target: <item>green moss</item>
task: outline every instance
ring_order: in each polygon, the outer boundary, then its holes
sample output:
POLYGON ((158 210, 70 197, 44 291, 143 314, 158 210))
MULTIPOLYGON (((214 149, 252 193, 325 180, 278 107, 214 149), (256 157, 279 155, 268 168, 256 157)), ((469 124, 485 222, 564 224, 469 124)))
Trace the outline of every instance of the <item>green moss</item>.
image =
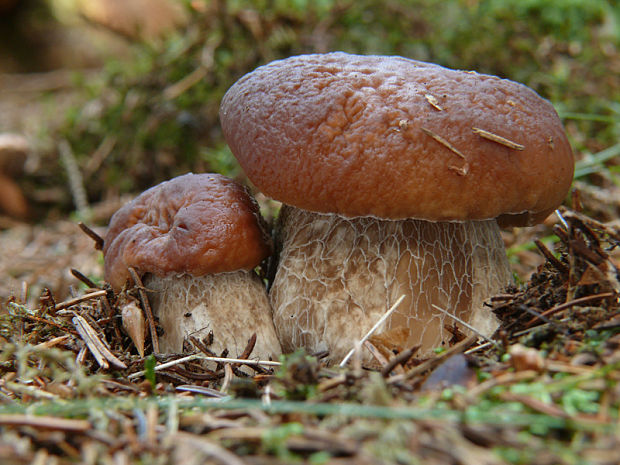
MULTIPOLYGON (((617 56, 620 42, 620 15, 612 0, 473 0, 402 0, 383 3, 369 0, 355 2, 288 0, 246 2, 237 0, 226 2, 207 2, 203 12, 187 6, 191 19, 186 27, 159 44, 135 44, 132 60, 107 63, 99 77, 89 78, 76 74, 74 82, 83 89, 87 103, 66 112, 60 136, 69 141, 83 169, 106 137, 114 137, 114 147, 95 173, 89 173, 85 182, 91 201, 101 199, 112 185, 117 191, 139 191, 171 177, 187 172, 215 171, 237 177, 241 171, 223 142, 218 119, 219 102, 226 91, 240 76, 269 61, 302 53, 341 50, 353 53, 400 55, 462 69, 473 69, 523 82, 551 100, 566 117, 571 134, 580 134, 572 141, 577 149, 588 151, 590 146, 605 147, 617 142, 620 132, 618 121, 620 93, 617 79, 608 70, 609 59, 617 56), (192 82, 192 74, 197 72, 200 78, 192 82)), ((48 170, 52 182, 65 182, 61 167, 48 170)), ((579 167, 580 176, 587 172, 591 165, 579 167)), ((604 159, 595 168, 604 166, 604 159)))

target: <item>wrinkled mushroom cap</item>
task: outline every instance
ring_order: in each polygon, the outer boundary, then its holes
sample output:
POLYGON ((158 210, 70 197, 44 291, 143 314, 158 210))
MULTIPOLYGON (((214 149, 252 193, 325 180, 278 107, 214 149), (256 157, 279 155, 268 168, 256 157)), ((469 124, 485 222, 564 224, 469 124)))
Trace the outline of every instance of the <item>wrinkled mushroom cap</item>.
POLYGON ((189 274, 195 276, 255 268, 271 251, 271 246, 261 222, 258 206, 246 189, 226 177, 215 174, 187 174, 160 184, 146 191, 116 212, 112 218, 104 240, 105 278, 114 288, 120 289, 129 278, 128 267, 134 267, 139 273, 151 273, 161 277, 173 274, 189 274))
POLYGON ((243 77, 229 89, 222 102, 220 116, 225 138, 251 181, 268 196, 306 210, 350 216, 373 216, 389 219, 415 218, 436 221, 458 221, 491 219, 502 215, 514 224, 526 224, 541 220, 561 203, 569 188, 573 174, 573 155, 560 120, 551 104, 523 85, 511 81, 472 72, 450 70, 440 66, 398 57, 359 56, 342 53, 296 56, 268 64, 243 77))

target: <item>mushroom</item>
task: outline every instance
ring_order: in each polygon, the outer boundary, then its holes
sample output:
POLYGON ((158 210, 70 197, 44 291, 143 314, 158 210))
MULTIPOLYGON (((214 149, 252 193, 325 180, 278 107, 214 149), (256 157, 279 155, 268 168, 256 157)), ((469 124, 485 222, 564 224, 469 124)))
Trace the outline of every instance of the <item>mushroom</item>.
POLYGON ((28 216, 29 208, 28 203, 22 191, 14 179, 23 173, 24 167, 29 149, 28 141, 22 136, 18 134, 4 133, 0 135, 0 211, 6 212, 9 216, 20 219, 26 219, 28 216))
POLYGON ((149 302, 164 331, 159 340, 162 352, 182 352, 184 340, 190 336, 201 338, 213 331, 212 351, 218 353, 228 348, 230 356, 239 356, 254 333, 258 335, 252 356, 263 359, 280 355, 281 351, 272 320, 272 314, 265 287, 253 269, 271 253, 271 243, 264 229, 257 204, 244 187, 223 176, 215 174, 187 174, 160 184, 144 192, 113 215, 104 242, 105 279, 119 292, 130 278, 129 266, 141 274, 149 296, 149 302))
MULTIPOLYGON (((293 57, 267 64, 244 76, 231 87, 224 97, 219 111, 224 136, 248 177, 264 194, 284 203, 279 219, 279 264, 270 292, 276 328, 285 353, 301 346, 311 351, 329 350, 333 360, 340 360, 402 294, 405 298, 388 320, 379 327, 377 337, 396 347, 421 346, 420 354, 449 341, 454 318, 447 318, 446 311, 488 336, 498 323, 482 302, 511 282, 511 275, 498 225, 528 225, 542 220, 562 202, 572 181, 574 159, 561 123, 551 104, 523 85, 492 76, 446 68, 404 58, 327 53, 293 57)), ((470 332, 458 323, 459 331, 470 332)))

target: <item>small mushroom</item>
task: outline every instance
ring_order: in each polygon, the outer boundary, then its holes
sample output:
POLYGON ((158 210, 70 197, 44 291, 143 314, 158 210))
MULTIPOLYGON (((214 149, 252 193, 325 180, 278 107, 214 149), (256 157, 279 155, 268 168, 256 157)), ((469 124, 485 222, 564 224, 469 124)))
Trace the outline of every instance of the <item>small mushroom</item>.
POLYGON ((16 178, 22 174, 28 153, 29 149, 28 141, 22 136, 18 134, 4 133, 0 135, 0 212, 4 212, 9 216, 20 219, 26 219, 28 216, 29 208, 28 203, 21 189, 15 181, 16 178))
POLYGON ((261 359, 278 356, 281 351, 272 320, 272 313, 264 285, 253 269, 271 253, 271 243, 263 227, 257 204, 244 187, 223 176, 215 174, 187 174, 160 184, 144 192, 113 215, 104 241, 105 279, 119 292, 131 277, 128 267, 134 267, 143 277, 143 283, 148 293, 150 304, 164 331, 159 339, 162 352, 182 352, 184 340, 190 336, 201 338, 212 332, 214 337, 210 348, 217 354, 228 348, 230 356, 240 355, 254 333, 258 335, 252 357, 261 359))
POLYGON ((522 84, 473 72, 458 71, 399 57, 358 56, 340 53, 297 56, 270 63, 241 78, 224 96, 219 113, 225 138, 250 180, 266 195, 284 203, 279 219, 279 264, 270 292, 276 327, 285 353, 303 345, 310 351, 329 350, 333 360, 340 360, 402 294, 405 299, 378 332, 400 348, 421 344, 420 354, 450 340, 453 320, 446 317, 443 309, 488 336, 498 323, 482 302, 511 282, 511 275, 498 224, 526 225, 541 221, 562 202, 572 181, 574 159, 562 125, 552 105, 522 84))

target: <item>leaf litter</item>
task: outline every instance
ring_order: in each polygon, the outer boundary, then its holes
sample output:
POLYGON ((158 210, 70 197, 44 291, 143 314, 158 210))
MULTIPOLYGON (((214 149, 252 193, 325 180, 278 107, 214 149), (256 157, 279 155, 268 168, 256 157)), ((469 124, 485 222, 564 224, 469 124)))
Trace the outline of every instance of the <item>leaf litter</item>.
MULTIPOLYGON (((94 285, 98 271, 95 257, 93 269, 71 274, 83 282, 80 291, 65 295, 49 288, 41 289, 39 299, 27 301, 19 296, 9 297, 0 316, 0 463, 12 464, 45 463, 169 463, 200 464, 324 463, 345 464, 412 463, 444 464, 567 463, 617 464, 620 445, 620 319, 619 228, 612 223, 603 223, 574 210, 562 209, 554 232, 558 238, 553 252, 537 241, 540 264, 527 282, 490 299, 488 305, 503 323, 491 342, 465 336, 453 327, 454 343, 427 359, 417 358, 415 346, 386 359, 378 355, 372 367, 364 367, 355 353, 345 367, 327 366, 319 354, 294 353, 278 361, 249 361, 255 341, 251 339, 239 360, 209 350, 210 339, 186 341, 185 354, 154 354, 147 334, 142 357, 122 325, 121 309, 128 301, 114 294, 106 284, 94 285)), ((139 286, 129 292, 130 302, 141 307, 139 286)), ((370 338, 363 345, 372 350, 382 340, 370 338)), ((57 273, 72 263, 62 262, 52 270, 57 273)), ((57 286, 67 286, 65 277, 57 286)))

